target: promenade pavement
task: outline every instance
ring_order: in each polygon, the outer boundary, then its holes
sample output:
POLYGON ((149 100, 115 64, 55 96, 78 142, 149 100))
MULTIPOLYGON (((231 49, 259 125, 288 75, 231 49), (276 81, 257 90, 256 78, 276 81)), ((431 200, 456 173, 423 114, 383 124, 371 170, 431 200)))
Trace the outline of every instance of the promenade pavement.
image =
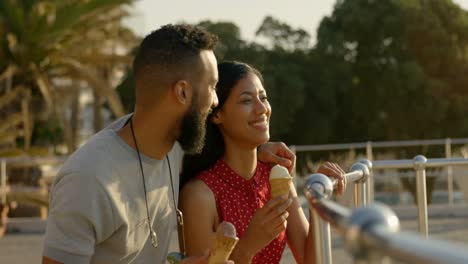
MULTIPOLYGON (((22 231, 16 233, 12 230, 4 237, 0 239, 0 263, 28 264, 35 263, 40 263, 44 233, 44 222, 28 223, 29 230, 22 228, 22 231)), ((442 206, 438 207, 429 207, 429 234, 430 238, 441 239, 452 241, 465 245, 468 251, 468 209, 465 207, 455 207, 442 206)), ((392 208, 399 216, 402 230, 417 232, 417 219, 416 215, 417 211, 415 207, 400 207, 398 208, 392 208)), ((333 263, 354 263, 345 251, 343 241, 339 235, 332 229, 333 263)), ((286 250, 280 263, 284 264, 295 263, 295 262, 290 250, 286 250)), ((172 240, 171 250, 177 250, 177 239, 175 235, 172 240)))

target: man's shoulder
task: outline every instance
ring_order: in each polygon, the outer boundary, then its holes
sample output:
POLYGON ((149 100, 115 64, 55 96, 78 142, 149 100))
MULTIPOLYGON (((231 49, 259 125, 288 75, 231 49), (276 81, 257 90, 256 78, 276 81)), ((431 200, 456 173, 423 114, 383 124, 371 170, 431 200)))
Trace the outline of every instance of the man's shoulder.
POLYGON ((116 148, 120 148, 123 144, 118 139, 117 131, 122 127, 123 127, 126 121, 129 117, 129 114, 116 120, 106 127, 89 138, 86 143, 79 148, 72 154, 68 158, 63 167, 73 169, 83 169, 84 166, 93 168, 93 165, 98 165, 98 162, 104 162, 109 160, 116 148), (92 166, 85 166, 90 165, 92 166))
POLYGON ((171 159, 175 159, 176 160, 180 163, 182 163, 182 159, 184 155, 184 152, 179 142, 177 141, 176 140, 173 146, 169 152, 168 154, 171 159))
POLYGON ((103 130, 91 137, 87 142, 68 157, 63 166, 62 169, 67 170, 72 170, 89 168, 99 164, 109 159, 108 155, 110 148, 114 148, 117 143, 115 139, 115 136, 111 130, 103 130))
POLYGON ((95 180, 99 177, 103 177, 111 172, 115 164, 121 164, 118 160, 124 158, 120 156, 128 155, 128 150, 125 148, 124 143, 119 141, 119 137, 117 133, 118 129, 123 126, 124 118, 120 118, 107 127, 95 134, 83 145, 70 155, 64 163, 57 176, 56 183, 66 177, 80 177, 80 181, 85 182, 91 178, 95 180))

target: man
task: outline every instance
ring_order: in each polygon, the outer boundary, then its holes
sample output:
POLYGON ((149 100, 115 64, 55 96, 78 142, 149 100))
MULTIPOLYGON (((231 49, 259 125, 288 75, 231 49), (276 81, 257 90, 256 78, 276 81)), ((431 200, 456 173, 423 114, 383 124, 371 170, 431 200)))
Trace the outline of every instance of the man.
MULTIPOLYGON (((123 117, 95 135, 66 161, 58 175, 50 194, 50 210, 45 239, 43 263, 164 263, 169 245, 171 234, 177 223, 175 211, 179 186, 179 176, 183 152, 196 153, 202 149, 205 132, 204 123, 212 107, 218 105, 215 90, 217 79, 217 62, 213 52, 217 41, 216 37, 201 29, 190 25, 167 25, 148 35, 141 44, 133 63, 136 91, 136 103, 133 115, 123 117)), ((294 155, 281 143, 271 143, 259 149, 259 159, 265 162, 279 163, 290 168, 294 165, 294 155)), ((188 259, 185 263, 200 263, 206 261, 206 257, 188 259)))

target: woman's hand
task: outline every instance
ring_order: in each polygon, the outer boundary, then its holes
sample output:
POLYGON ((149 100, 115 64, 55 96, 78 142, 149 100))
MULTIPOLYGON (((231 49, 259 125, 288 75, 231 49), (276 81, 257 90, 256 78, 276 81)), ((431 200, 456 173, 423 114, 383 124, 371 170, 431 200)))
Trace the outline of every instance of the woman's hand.
POLYGON ((325 162, 325 163, 321 165, 317 171, 317 173, 321 173, 329 177, 334 178, 337 180, 337 185, 336 192, 339 196, 340 195, 344 193, 346 189, 347 181, 346 177, 344 176, 345 172, 344 171, 338 164, 330 162, 325 162))
MULTIPOLYGON (((209 256, 210 251, 208 249, 203 256, 195 256, 183 259, 181 263, 180 261, 180 264, 208 264, 209 256)), ((223 263, 226 264, 234 264, 234 262, 232 261, 227 261, 223 263)))
POLYGON ((248 227, 241 240, 245 243, 243 249, 252 257, 259 251, 265 247, 283 231, 287 226, 287 219, 290 214, 286 211, 291 204, 293 200, 284 195, 272 199, 261 208, 256 211, 251 220, 248 227))

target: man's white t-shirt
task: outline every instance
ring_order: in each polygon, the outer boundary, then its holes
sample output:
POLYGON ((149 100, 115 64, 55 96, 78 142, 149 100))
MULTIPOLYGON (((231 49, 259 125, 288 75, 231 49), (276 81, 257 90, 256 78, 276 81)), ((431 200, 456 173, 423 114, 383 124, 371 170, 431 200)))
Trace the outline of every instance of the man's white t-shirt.
MULTIPOLYGON (((157 234, 159 246, 154 248, 150 239, 142 177, 136 152, 116 133, 130 117, 126 116, 118 120, 94 136, 82 147, 69 157, 58 174, 50 193, 50 212, 48 217, 44 247, 44 255, 52 259, 65 263, 165 263, 171 235, 177 225, 168 163, 166 159, 156 160, 141 154, 145 177, 148 205, 152 227, 157 234)), ((173 179, 176 204, 179 190, 179 176, 182 162, 183 152, 179 144, 175 143, 168 155, 173 179)))

